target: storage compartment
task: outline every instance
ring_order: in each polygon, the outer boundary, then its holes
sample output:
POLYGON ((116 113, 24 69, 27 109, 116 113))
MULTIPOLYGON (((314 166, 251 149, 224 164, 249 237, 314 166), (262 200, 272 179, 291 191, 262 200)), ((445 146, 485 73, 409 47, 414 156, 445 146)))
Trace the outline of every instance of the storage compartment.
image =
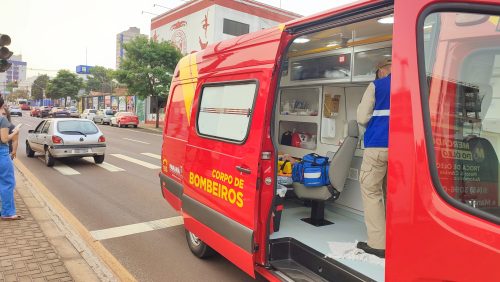
POLYGON ((320 90, 317 86, 313 88, 302 88, 284 89, 281 91, 280 102, 280 114, 283 115, 314 116, 318 115, 319 96, 320 90))

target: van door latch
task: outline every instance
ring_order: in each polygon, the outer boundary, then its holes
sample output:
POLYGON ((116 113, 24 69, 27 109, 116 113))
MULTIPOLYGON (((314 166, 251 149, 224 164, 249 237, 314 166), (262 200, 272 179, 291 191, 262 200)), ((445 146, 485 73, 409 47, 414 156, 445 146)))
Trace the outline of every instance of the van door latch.
POLYGON ((241 166, 236 166, 236 169, 241 172, 247 174, 251 174, 251 170, 249 168, 245 168, 241 166))

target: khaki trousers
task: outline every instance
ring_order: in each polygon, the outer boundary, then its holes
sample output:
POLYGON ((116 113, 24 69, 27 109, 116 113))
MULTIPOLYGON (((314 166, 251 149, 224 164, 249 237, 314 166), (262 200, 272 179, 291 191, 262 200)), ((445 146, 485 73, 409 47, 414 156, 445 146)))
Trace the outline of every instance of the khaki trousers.
POLYGON ((388 148, 365 148, 361 167, 360 178, 361 191, 364 209, 364 215, 368 236, 368 240, 367 242, 370 247, 378 249, 385 249, 385 230, 386 226, 384 196, 384 180, 387 172, 388 152, 388 148))

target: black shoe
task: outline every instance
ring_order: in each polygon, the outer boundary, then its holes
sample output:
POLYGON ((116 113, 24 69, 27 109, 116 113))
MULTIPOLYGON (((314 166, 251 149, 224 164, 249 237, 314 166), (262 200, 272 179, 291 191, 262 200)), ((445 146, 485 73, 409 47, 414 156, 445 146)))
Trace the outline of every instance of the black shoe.
POLYGON ((380 258, 385 258, 385 249, 376 249, 371 247, 366 243, 368 242, 358 242, 357 244, 357 248, 358 248, 369 254, 372 254, 380 258))

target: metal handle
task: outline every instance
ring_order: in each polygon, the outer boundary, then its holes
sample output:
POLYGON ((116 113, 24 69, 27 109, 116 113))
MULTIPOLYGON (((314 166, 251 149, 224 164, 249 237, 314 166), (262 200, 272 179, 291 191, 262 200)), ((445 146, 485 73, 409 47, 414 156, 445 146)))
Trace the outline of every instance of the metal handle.
POLYGON ((236 169, 241 172, 247 174, 251 174, 251 170, 249 168, 245 168, 241 166, 236 166, 236 169))

